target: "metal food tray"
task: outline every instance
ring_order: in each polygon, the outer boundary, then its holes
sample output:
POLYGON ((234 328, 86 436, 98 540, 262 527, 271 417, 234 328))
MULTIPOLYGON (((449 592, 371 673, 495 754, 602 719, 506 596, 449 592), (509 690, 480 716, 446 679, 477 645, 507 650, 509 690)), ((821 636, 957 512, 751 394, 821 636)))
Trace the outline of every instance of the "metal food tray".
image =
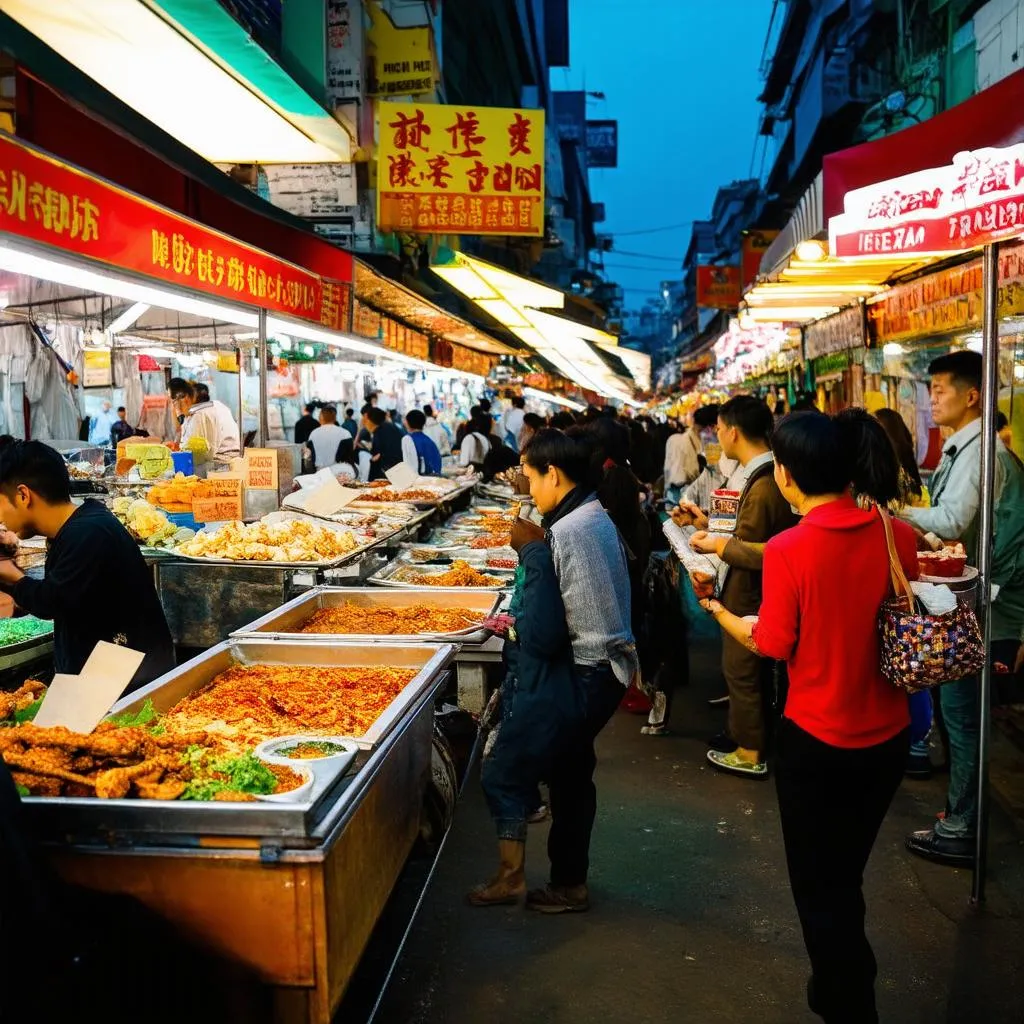
MULTIPOLYGON (((514 570, 479 570, 488 575, 507 576, 507 580, 497 587, 475 588, 458 588, 434 587, 427 584, 417 584, 394 579, 394 574, 401 569, 418 569, 413 563, 400 559, 395 559, 367 579, 367 583, 376 586, 416 591, 418 593, 439 591, 446 592, 464 590, 482 590, 486 592, 497 593, 513 584, 514 570)), ((451 567, 441 566, 424 566, 417 570, 425 574, 440 574, 447 571, 451 567)))
POLYGON ((480 626, 447 633, 385 634, 308 634, 296 632, 317 610, 349 603, 363 607, 404 607, 412 603, 441 608, 465 608, 478 613, 481 619, 493 616, 502 600, 501 590, 468 588, 428 588, 416 592, 415 598, 396 589, 320 587, 303 594, 277 609, 233 633, 232 637, 253 639, 265 638, 306 643, 312 641, 322 642, 393 643, 453 642, 462 645, 480 645, 492 634, 480 626))
MULTIPOLYGON (((148 844, 196 836, 252 836, 310 841, 317 824, 347 795, 345 778, 339 774, 326 786, 317 785, 307 803, 165 801, 71 797, 23 797, 30 820, 42 833, 57 834, 65 839, 93 834, 106 840, 112 833, 138 834, 148 844)), ((291 643, 269 640, 235 639, 222 643, 114 704, 111 714, 140 710, 148 697, 161 714, 235 664, 303 665, 349 667, 373 665, 416 668, 418 672, 364 736, 354 740, 362 750, 373 750, 387 741, 407 716, 416 715, 440 685, 445 669, 457 651, 452 645, 370 645, 339 642, 335 637, 332 643, 291 643)))
MULTIPOLYGON (((328 560, 293 561, 264 561, 187 555, 173 548, 169 553, 180 559, 203 564, 248 566, 272 568, 325 569, 338 567, 354 559, 390 538, 383 538, 369 538, 350 551, 334 559, 328 560)), ((261 520, 270 524, 286 521, 302 520, 327 529, 359 535, 357 531, 346 527, 334 526, 327 521, 310 515, 289 510, 285 510, 268 514, 261 520)))

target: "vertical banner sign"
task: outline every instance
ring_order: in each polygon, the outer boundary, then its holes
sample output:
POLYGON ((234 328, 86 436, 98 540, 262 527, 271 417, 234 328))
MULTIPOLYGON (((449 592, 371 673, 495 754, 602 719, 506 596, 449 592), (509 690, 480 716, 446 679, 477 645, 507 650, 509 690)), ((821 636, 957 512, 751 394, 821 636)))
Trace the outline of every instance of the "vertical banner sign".
POLYGON ((544 111, 538 110, 395 103, 379 105, 380 133, 378 180, 378 228, 383 231, 447 234, 543 236, 544 220, 544 111))
POLYGON ((743 237, 742 244, 742 285, 744 289, 754 282, 757 277, 764 254, 778 235, 779 231, 755 229, 746 233, 743 237))
POLYGON ((586 122, 586 150, 588 167, 595 169, 617 167, 618 140, 618 122, 614 120, 595 120, 586 122))
POLYGON ((437 68, 430 26, 397 27, 379 0, 368 0, 367 9, 371 22, 366 38, 368 63, 367 96, 414 96, 433 92, 437 79, 437 68))
POLYGON ((361 99, 363 94, 362 69, 363 49, 362 0, 327 0, 325 9, 327 33, 326 46, 326 93, 330 109, 361 99))
POLYGON ((721 309, 734 309, 738 307, 741 297, 740 270, 739 266, 726 266, 698 265, 697 270, 697 294, 696 303, 698 307, 721 309))

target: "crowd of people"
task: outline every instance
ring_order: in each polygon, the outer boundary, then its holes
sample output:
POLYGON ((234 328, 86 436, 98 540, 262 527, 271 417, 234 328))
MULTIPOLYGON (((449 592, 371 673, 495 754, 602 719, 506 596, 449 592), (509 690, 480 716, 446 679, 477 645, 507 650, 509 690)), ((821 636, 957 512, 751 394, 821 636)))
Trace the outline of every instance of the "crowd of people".
MULTIPOLYGON (((965 350, 935 360, 929 369, 932 419, 951 433, 927 482, 916 461, 910 433, 897 412, 851 409, 830 418, 807 404, 784 415, 752 395, 698 408, 685 424, 660 424, 591 408, 580 416, 561 412, 520 437, 521 491, 530 493, 540 521, 519 520, 511 535, 520 558, 507 641, 504 684, 483 718, 489 731, 481 779, 498 835, 498 870, 467 895, 475 907, 518 903, 548 914, 588 910, 589 843, 596 813, 594 740, 637 683, 655 701, 674 685, 644 650, 653 641, 644 625, 658 611, 643 584, 648 558, 661 537, 656 498, 687 534, 690 549, 717 558, 718 576, 691 578, 692 592, 720 628, 728 726, 709 741, 708 760, 718 770, 749 780, 774 776, 791 887, 811 966, 807 1005, 828 1022, 875 1022, 875 958, 865 934, 864 870, 884 816, 903 777, 930 774, 939 733, 950 773, 946 809, 931 825, 906 837, 908 851, 943 864, 971 865, 978 823, 979 707, 976 675, 909 696, 882 676, 878 619, 892 588, 892 558, 909 580, 918 579, 918 551, 959 541, 977 566, 982 385, 980 356, 965 350), (548 885, 527 891, 525 868, 527 823, 536 818, 541 782, 549 787, 548 885), (710 496, 718 487, 739 494, 734 527, 727 533, 709 530, 710 496)), ((1006 444, 997 445, 991 660, 1000 683, 996 700, 1019 703, 1024 612, 1024 465, 1006 444)), ((471 417, 459 442, 486 434, 487 414, 471 417)), ((662 736, 670 724, 663 699, 657 723, 643 732, 662 736)))

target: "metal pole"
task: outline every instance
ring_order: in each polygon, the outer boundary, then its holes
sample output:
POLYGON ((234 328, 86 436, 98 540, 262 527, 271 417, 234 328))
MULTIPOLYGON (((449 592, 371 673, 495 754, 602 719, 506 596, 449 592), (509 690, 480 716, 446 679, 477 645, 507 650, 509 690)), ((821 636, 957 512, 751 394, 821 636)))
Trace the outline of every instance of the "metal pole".
POLYGON ((240 448, 240 455, 244 456, 245 442, 244 417, 244 364, 243 351, 239 346, 235 349, 237 368, 237 388, 238 420, 240 448))
POLYGON ((258 343, 257 352, 259 368, 259 401, 258 424, 258 447, 266 447, 269 437, 268 410, 268 379, 267 370, 268 366, 267 349, 267 312, 260 308, 258 315, 258 343))
MULTIPOLYGON (((999 327, 998 322, 998 243, 988 243, 983 250, 983 349, 981 459, 978 555, 979 581, 978 610, 981 618, 986 653, 991 648, 991 586, 996 444, 995 420, 998 398, 999 327)), ((987 861, 989 805, 988 792, 988 766, 990 746, 992 666, 987 656, 980 675, 979 692, 978 806, 975 861, 972 877, 971 902, 976 904, 984 901, 987 861)))

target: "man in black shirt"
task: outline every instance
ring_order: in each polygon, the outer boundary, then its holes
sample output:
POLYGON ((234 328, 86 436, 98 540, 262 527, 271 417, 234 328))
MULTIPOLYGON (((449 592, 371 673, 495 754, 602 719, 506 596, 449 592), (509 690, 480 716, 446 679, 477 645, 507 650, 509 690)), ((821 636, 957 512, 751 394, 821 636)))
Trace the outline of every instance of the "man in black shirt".
POLYGON ((401 434, 395 425, 389 421, 384 409, 372 408, 365 414, 364 420, 371 435, 371 464, 369 480, 384 479, 387 470, 403 461, 401 434))
POLYGON ((308 404, 304 406, 304 415, 295 423, 294 432, 295 444, 304 445, 308 442, 310 434, 320 425, 318 420, 313 415, 313 406, 308 404))
POLYGON ((99 501, 87 500, 79 507, 71 502, 67 469, 61 455, 40 441, 10 444, 0 452, 0 519, 12 533, 21 538, 42 535, 49 540, 44 580, 27 577, 10 559, 0 560, 0 585, 24 611, 54 622, 54 660, 57 673, 78 674, 97 643, 103 640, 144 652, 145 658, 128 689, 135 689, 170 670, 174 664, 172 639, 150 575, 137 545, 118 521, 99 501))

